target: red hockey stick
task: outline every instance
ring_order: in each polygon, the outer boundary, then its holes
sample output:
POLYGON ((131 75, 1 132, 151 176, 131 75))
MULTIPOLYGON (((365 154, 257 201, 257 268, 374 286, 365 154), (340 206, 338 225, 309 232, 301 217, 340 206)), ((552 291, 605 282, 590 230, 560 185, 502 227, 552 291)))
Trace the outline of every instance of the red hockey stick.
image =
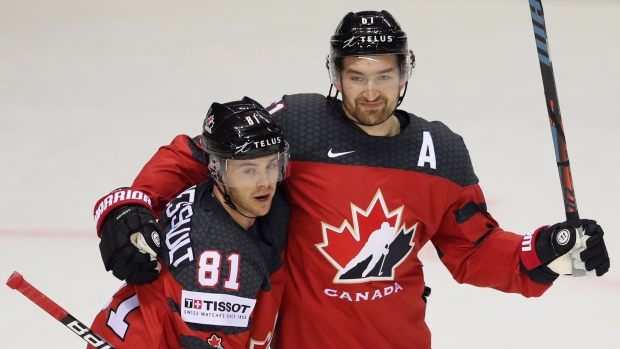
POLYGON ((65 310, 25 280, 21 274, 17 272, 13 272, 6 284, 11 288, 17 290, 32 301, 83 339, 94 347, 101 349, 113 349, 115 348, 100 337, 100 336, 93 332, 86 326, 71 315, 65 310))

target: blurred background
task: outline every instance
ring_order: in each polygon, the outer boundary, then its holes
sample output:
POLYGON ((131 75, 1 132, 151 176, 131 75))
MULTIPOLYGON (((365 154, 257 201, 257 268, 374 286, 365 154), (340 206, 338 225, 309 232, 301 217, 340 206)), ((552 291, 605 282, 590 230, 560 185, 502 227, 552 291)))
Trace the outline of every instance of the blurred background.
MULTIPOLYGON (((330 35, 347 11, 388 9, 406 31, 417 62, 402 108, 428 120, 441 120, 464 138, 486 195, 489 210, 505 229, 523 234, 538 226, 564 221, 564 211, 527 0, 470 0, 299 1, 115 0, 0 0, 0 278, 8 279, 15 270, 87 325, 122 283, 102 268, 92 216, 93 205, 101 196, 118 187, 129 185, 149 158, 178 134, 198 135, 209 104, 250 96, 266 106, 286 93, 313 92, 327 94, 329 85, 325 63, 330 35)), ((620 233, 616 230, 620 190, 614 180, 620 171, 618 148, 620 98, 620 1, 544 0, 545 17, 580 216, 597 219, 607 232, 606 240, 612 259, 620 253, 620 233)), ((617 265, 601 279, 562 277, 542 298, 534 299, 456 284, 428 245, 419 255, 425 264, 426 283, 433 288, 426 312, 435 348, 617 348, 615 337, 620 316, 620 270, 617 265)), ((84 348, 84 342, 16 291, 0 286, 0 345, 4 348, 84 348)))

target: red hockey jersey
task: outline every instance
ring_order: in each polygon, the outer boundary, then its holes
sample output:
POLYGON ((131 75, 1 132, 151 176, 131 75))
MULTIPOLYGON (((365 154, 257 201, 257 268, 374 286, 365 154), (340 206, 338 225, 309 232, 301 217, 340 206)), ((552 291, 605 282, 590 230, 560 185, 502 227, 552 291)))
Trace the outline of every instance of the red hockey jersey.
POLYGON ((284 286, 283 254, 289 223, 289 211, 283 198, 279 195, 274 196, 270 211, 266 216, 258 217, 252 226, 245 230, 232 218, 212 192, 212 183, 208 181, 187 189, 168 205, 159 221, 162 227, 161 261, 164 266, 158 278, 152 283, 138 286, 126 285, 114 295, 110 303, 95 318, 92 328, 116 348, 147 349, 189 349, 216 348, 225 349, 268 348, 272 340, 284 286))
MULTIPOLYGON (((402 111, 395 111, 401 123, 401 133, 393 137, 373 137, 364 132, 343 114, 340 103, 317 94, 286 95, 268 108, 283 129, 291 147, 291 174, 283 183, 291 213, 291 219, 285 262, 286 281, 275 341, 278 349, 292 349, 312 347, 331 348, 430 348, 430 332, 425 322, 424 275, 417 253, 429 240, 457 282, 522 294, 528 297, 541 295, 549 286, 532 282, 519 268, 519 253, 522 236, 501 229, 486 209, 485 201, 463 140, 440 122, 430 122, 402 111)), ((181 190, 205 179, 207 175, 205 155, 197 144, 197 139, 179 135, 169 146, 162 147, 142 170, 132 187, 150 195, 156 213, 181 190)))

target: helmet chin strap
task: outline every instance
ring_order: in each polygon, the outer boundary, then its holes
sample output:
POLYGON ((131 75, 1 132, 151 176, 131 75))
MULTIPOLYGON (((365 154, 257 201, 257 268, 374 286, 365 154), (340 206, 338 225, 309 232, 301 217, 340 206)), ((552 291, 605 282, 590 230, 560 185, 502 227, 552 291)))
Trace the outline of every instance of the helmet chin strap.
POLYGON ((397 105, 397 108, 401 104, 406 94, 408 85, 408 80, 405 84, 404 91, 403 89, 403 93, 400 97, 399 95, 399 98, 397 105))
POLYGON ((332 106, 332 107, 336 108, 335 104, 333 104, 333 101, 337 100, 337 97, 339 93, 338 89, 336 89, 336 93, 332 98, 331 93, 334 86, 333 82, 331 85, 330 83, 330 87, 327 98, 330 103, 332 106))

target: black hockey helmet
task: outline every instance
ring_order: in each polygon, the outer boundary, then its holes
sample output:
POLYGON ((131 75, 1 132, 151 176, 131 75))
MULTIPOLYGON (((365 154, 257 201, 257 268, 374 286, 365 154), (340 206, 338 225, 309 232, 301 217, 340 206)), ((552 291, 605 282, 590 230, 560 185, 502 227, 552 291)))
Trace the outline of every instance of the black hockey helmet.
POLYGON ((201 145, 205 152, 211 156, 220 159, 242 159, 255 158, 272 154, 288 152, 288 144, 285 140, 281 129, 270 116, 269 112, 257 102, 245 96, 242 100, 225 103, 213 103, 210 108, 204 120, 201 141, 201 145))
POLYGON ((209 156, 209 163, 208 168, 210 176, 214 181, 214 185, 223 196, 225 204, 247 218, 256 218, 240 211, 234 201, 234 196, 229 188, 253 188, 262 183, 277 184, 287 177, 289 170, 289 147, 280 128, 271 117, 268 111, 257 102, 245 96, 242 100, 225 103, 213 103, 208 111, 204 121, 202 135, 200 141, 202 147, 209 156))
POLYGON ((327 58, 327 65, 330 75, 330 80, 334 83, 338 77, 338 72, 342 67, 342 58, 349 56, 360 56, 390 54, 397 54, 402 67, 403 79, 408 79, 415 62, 415 58, 413 54, 408 48, 407 36, 393 16, 388 11, 372 11, 350 12, 342 19, 330 41, 330 53, 327 58))
POLYGON ((335 57, 358 55, 391 54, 407 54, 408 48, 407 36, 405 32, 401 30, 400 26, 390 13, 386 11, 363 11, 355 13, 350 12, 341 21, 331 39, 331 54, 335 57))

